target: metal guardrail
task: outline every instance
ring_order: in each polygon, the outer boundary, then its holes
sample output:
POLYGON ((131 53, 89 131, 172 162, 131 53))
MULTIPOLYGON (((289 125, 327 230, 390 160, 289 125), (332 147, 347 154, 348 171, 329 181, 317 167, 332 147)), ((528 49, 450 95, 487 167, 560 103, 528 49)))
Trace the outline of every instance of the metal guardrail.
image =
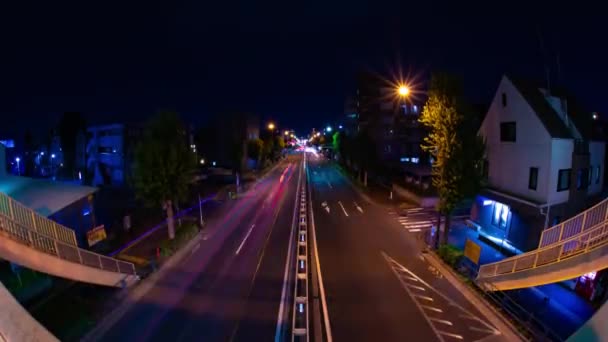
POLYGON ((587 253, 595 249, 608 244, 608 222, 604 222, 594 228, 551 245, 494 263, 482 265, 480 267, 477 279, 480 280, 495 276, 514 273, 552 264, 556 263, 575 256, 587 253))
POLYGON ((67 228, 35 212, 35 211, 16 201, 4 193, 0 193, 0 215, 4 215, 13 221, 17 222, 23 226, 30 227, 37 232, 41 234, 71 245, 73 246, 77 246, 77 242, 74 230, 67 228))
POLYGON ((608 199, 606 199, 601 202, 579 214, 557 225, 546 229, 542 232, 538 248, 545 247, 559 242, 563 240, 567 239, 592 228, 608 219, 608 199))
POLYGON ((0 232, 6 233, 10 238, 37 250, 57 257, 72 262, 99 269, 111 272, 136 275, 135 268, 133 264, 105 256, 81 249, 72 244, 61 241, 32 229, 17 220, 14 220, 0 212, 0 232))
POLYGON ((306 189, 307 177, 304 177, 304 181, 296 192, 300 197, 298 204, 298 216, 296 250, 295 269, 294 276, 295 278, 292 325, 292 342, 302 342, 310 340, 309 325, 309 299, 308 290, 309 286, 308 277, 308 267, 309 263, 308 250, 308 231, 307 196, 306 189))

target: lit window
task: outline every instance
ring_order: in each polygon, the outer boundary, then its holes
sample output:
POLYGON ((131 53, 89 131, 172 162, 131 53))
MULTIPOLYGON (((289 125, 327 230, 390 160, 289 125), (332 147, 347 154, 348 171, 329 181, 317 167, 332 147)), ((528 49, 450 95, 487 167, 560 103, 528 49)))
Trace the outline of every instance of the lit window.
POLYGON ((564 191, 569 189, 570 185, 570 176, 571 170, 569 169, 560 169, 558 173, 558 178, 557 191, 564 191))
POLYGON ((414 113, 418 113, 418 106, 417 105, 413 105, 413 111, 414 113))
POLYGON ((411 162, 416 164, 419 163, 419 158, 417 157, 412 157, 411 160, 411 162))
POLYGON ((410 158, 408 157, 401 157, 400 160, 402 162, 409 162, 410 160, 410 158))
POLYGON ((494 212, 492 216, 492 224, 499 227, 499 228, 504 229, 506 228, 508 216, 510 212, 510 210, 509 206, 503 204, 498 202, 495 202, 494 208, 494 212))

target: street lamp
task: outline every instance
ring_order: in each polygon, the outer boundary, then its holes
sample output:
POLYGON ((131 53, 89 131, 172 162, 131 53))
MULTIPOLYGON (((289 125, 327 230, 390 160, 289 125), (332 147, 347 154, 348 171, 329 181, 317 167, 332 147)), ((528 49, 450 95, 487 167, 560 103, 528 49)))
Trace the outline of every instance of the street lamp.
POLYGON ((400 85, 397 90, 398 94, 402 97, 407 97, 409 95, 410 91, 408 87, 404 85, 400 85))
POLYGON ((273 130, 275 129, 275 124, 271 122, 269 124, 268 122, 267 128, 272 131, 273 130))
POLYGON ((327 126, 326 129, 327 132, 331 132, 332 131, 332 127, 331 126, 327 126))
POLYGON ((287 136, 290 134, 288 130, 286 130, 285 132, 284 130, 284 135, 287 136))
POLYGON ((204 159, 200 159, 200 164, 203 165, 205 164, 205 159, 203 158, 204 159))
POLYGON ((17 163, 18 174, 20 177, 20 159, 21 158, 17 157, 15 159, 17 163))

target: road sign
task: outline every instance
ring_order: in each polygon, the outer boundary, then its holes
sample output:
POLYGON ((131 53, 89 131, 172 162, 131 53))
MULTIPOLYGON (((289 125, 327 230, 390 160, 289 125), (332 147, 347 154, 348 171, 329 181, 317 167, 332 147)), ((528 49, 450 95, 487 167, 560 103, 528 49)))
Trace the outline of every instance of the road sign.
POLYGON ((87 239, 89 246, 90 247, 101 241, 105 240, 107 237, 104 225, 103 225, 96 227, 87 232, 87 239))
POLYGON ((474 263, 479 265, 479 261, 481 250, 481 246, 469 239, 467 239, 466 242, 465 246, 464 255, 466 257, 474 263))

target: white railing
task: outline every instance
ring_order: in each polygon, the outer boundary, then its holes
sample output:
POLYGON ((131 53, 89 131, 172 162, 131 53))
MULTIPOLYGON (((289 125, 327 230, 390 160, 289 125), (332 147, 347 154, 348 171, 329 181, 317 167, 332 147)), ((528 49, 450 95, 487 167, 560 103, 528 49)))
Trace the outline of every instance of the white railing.
POLYGON ((480 266, 477 280, 484 280, 490 277, 514 273, 552 264, 558 263, 571 257, 587 253, 595 249, 608 244, 608 223, 604 222, 593 228, 546 247, 542 248, 497 262, 480 266))
POLYGON ((608 198, 587 210, 557 225, 546 229, 542 232, 538 248, 543 248, 567 239, 587 230, 594 228, 608 219, 608 198))
POLYGON ((63 242, 49 235, 43 234, 16 220, 13 220, 2 212, 0 212, 0 233, 4 233, 12 239, 28 246, 42 252, 55 256, 64 260, 103 270, 113 272, 136 275, 135 268, 132 263, 122 261, 81 249, 72 244, 63 242))
POLYGON ((41 234, 71 245, 73 246, 77 246, 77 242, 74 230, 67 228, 37 213, 31 209, 13 199, 4 193, 0 193, 0 215, 3 215, 12 220, 41 234))

